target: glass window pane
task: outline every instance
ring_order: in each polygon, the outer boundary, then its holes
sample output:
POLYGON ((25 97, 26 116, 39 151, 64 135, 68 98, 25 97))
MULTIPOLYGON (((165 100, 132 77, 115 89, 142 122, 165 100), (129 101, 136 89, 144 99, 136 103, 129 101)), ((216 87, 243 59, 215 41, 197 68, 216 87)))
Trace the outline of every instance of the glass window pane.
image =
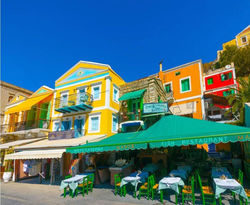
POLYGON ((117 117, 113 117, 112 130, 112 131, 116 132, 117 131, 117 127, 118 123, 117 117))
POLYGON ((99 117, 92 117, 91 120, 91 130, 94 131, 98 131, 98 130, 99 126, 98 128, 99 124, 99 117))
POLYGON ((99 99, 100 91, 99 87, 94 87, 93 90, 94 91, 93 96, 94 99, 99 99))

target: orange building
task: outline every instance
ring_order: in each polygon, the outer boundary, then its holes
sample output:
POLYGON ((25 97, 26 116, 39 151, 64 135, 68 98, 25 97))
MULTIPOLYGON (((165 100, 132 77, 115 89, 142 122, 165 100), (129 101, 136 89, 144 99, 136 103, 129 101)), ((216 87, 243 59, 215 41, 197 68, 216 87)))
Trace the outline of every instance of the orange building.
POLYGON ((172 97, 172 101, 170 101, 170 109, 173 114, 178 115, 186 116, 198 119, 204 119, 205 115, 203 94, 202 71, 202 64, 201 60, 198 60, 163 71, 162 70, 162 66, 160 63, 160 69, 159 76, 164 86, 167 93, 172 97))

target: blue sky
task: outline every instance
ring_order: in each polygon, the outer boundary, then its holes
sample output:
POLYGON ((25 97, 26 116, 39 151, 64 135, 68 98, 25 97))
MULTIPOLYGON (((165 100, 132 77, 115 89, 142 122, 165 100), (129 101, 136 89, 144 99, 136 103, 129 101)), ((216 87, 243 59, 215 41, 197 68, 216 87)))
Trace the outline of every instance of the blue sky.
POLYGON ((1 79, 5 81, 34 91, 42 85, 47 85, 54 88, 55 80, 80 60, 91 61, 109 64, 126 81, 132 81, 158 72, 159 68, 158 63, 164 58, 163 68, 166 69, 199 59, 204 62, 208 62, 216 58, 216 51, 222 47, 222 43, 230 40, 250 23, 250 0, 235 1, 227 0, 201 0, 191 1, 159 0, 129 0, 123 1, 115 0, 111 1, 57 0, 3 0, 1 7, 2 11, 1 22, 2 29, 1 64, 1 79))

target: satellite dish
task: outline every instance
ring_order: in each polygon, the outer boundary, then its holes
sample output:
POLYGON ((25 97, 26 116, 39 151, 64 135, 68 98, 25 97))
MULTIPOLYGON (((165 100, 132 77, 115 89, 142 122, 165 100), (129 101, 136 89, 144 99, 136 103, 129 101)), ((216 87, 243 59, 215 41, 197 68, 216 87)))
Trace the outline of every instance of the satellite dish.
POLYGON ((231 68, 231 65, 226 65, 225 68, 227 69, 231 68))

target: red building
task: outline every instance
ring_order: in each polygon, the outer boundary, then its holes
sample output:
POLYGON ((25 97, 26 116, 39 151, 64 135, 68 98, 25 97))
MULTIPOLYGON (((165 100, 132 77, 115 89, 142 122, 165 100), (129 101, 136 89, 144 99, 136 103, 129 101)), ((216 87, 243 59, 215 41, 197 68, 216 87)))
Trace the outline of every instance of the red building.
POLYGON ((205 100, 206 116, 207 120, 220 121, 225 121, 232 120, 233 116, 225 113, 230 107, 226 98, 229 95, 234 93, 237 86, 235 71, 235 69, 233 63, 231 65, 227 65, 226 67, 205 73, 204 74, 203 78, 204 86, 204 96, 205 100))

